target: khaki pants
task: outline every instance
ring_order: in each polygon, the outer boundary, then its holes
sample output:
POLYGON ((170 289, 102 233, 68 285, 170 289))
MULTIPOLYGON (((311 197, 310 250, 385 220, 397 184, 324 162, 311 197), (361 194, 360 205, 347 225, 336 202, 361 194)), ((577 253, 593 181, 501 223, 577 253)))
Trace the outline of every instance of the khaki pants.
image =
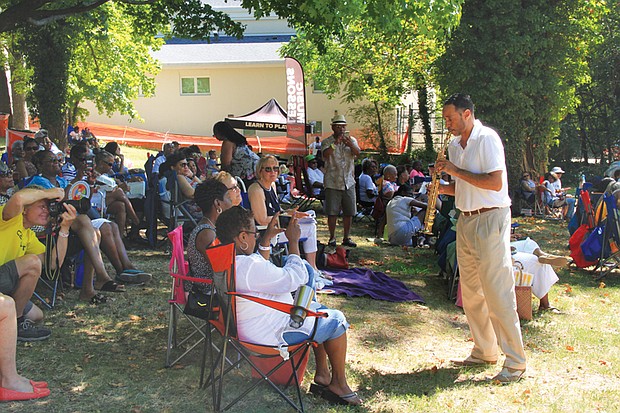
POLYGON ((506 356, 505 367, 520 369, 526 369, 526 361, 518 316, 516 310, 515 287, 510 252, 510 208, 500 208, 477 215, 468 216, 460 215, 457 224, 457 257, 459 269, 463 306, 474 341, 472 356, 489 361, 498 359, 498 345, 506 356))

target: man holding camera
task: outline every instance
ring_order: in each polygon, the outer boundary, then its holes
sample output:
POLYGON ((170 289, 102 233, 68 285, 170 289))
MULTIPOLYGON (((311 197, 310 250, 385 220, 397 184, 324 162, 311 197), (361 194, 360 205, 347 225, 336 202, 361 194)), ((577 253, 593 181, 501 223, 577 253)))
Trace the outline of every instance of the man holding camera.
MULTIPOLYGON (((50 220, 50 212, 47 204, 52 200, 61 201, 65 195, 61 188, 41 189, 25 188, 14 194, 4 206, 0 206, 0 292, 12 297, 15 303, 18 327, 18 341, 36 341, 43 340, 49 337, 51 333, 48 329, 35 326, 33 322, 24 318, 24 310, 34 291, 41 272, 45 256, 45 247, 37 238, 35 234, 30 228, 36 225, 47 226, 50 220)), ((70 227, 78 214, 72 205, 65 205, 65 211, 58 217, 58 237, 57 242, 52 251, 52 256, 58 259, 52 261, 52 269, 62 264, 65 257, 70 227)))

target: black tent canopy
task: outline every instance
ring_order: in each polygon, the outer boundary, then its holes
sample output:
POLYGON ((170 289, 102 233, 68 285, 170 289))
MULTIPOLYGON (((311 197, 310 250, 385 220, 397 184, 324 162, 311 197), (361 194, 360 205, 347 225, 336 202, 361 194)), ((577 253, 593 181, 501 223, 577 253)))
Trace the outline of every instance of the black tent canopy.
MULTIPOLYGON (((262 106, 252 112, 242 116, 229 118, 225 118, 225 121, 235 128, 239 129, 276 131, 283 132, 287 132, 287 116, 286 112, 275 99, 272 98, 262 106)), ((306 133, 311 133, 311 127, 307 123, 305 129, 306 133)))

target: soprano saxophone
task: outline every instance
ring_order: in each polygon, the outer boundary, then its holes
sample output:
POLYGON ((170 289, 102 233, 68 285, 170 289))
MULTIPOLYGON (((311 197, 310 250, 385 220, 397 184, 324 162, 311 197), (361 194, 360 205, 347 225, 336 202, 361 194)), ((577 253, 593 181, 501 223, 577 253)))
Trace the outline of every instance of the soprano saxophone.
MULTIPOLYGON (((428 198, 427 205, 422 233, 427 235, 431 235, 436 213, 436 202, 438 194, 440 181, 440 174, 436 169, 432 176, 432 181, 428 187, 427 194, 428 198)), ((436 162, 445 159, 445 152, 450 141, 451 134, 449 131, 443 139, 441 146, 436 159, 436 162)))

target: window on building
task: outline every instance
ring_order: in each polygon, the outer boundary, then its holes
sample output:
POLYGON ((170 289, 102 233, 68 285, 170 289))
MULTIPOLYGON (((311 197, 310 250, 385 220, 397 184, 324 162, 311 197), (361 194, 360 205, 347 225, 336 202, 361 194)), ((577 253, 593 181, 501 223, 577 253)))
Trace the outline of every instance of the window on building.
POLYGON ((312 133, 317 134, 323 134, 322 121, 313 121, 311 122, 312 128, 313 128, 312 133))
POLYGON ((181 95, 205 95, 210 94, 210 78, 206 77, 182 77, 181 80, 181 95))
POLYGON ((316 80, 314 80, 313 83, 313 93, 324 93, 325 87, 324 89, 324 84, 316 80))

